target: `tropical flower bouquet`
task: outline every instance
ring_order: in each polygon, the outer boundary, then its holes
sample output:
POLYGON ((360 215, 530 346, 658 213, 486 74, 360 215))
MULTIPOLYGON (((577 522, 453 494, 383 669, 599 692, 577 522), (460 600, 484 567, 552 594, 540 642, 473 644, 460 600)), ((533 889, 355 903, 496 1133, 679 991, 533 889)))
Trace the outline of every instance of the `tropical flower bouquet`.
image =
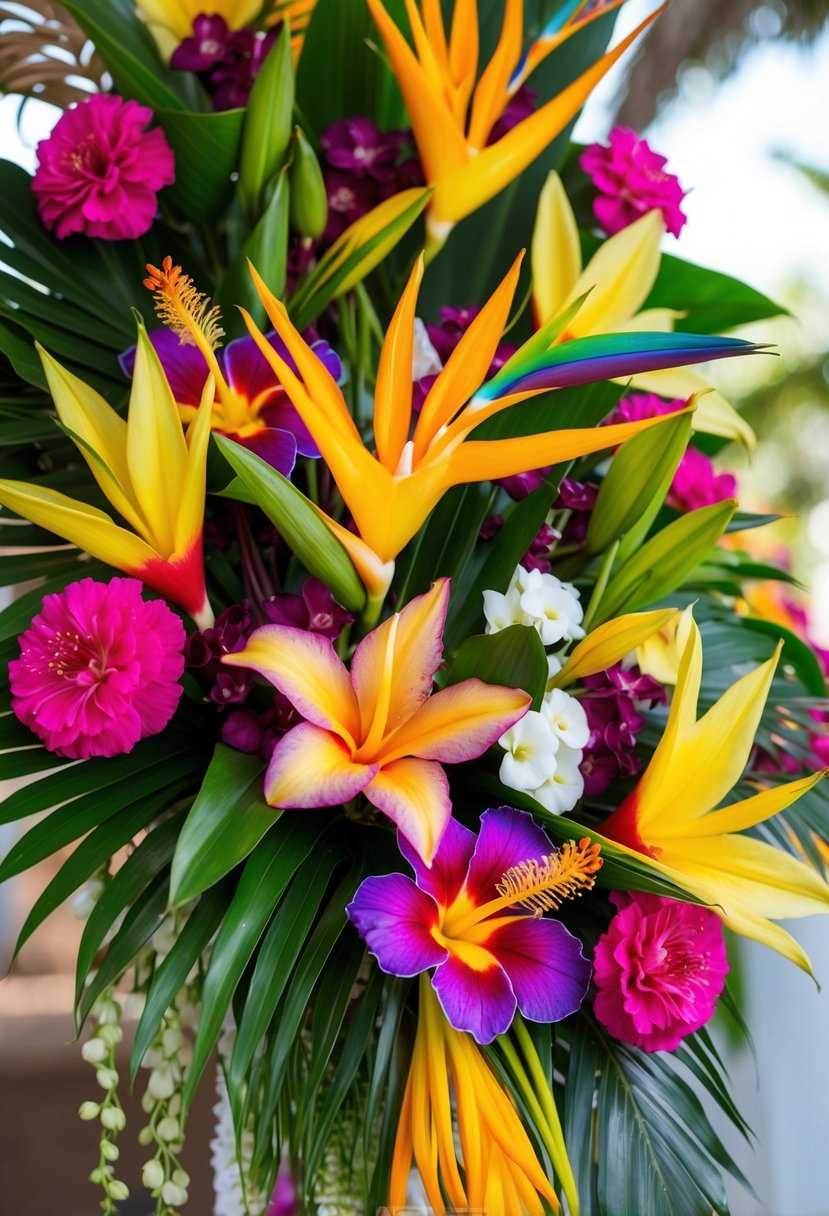
POLYGON ((727 972, 740 933, 810 969, 805 953, 776 920, 829 911, 819 840, 827 836, 821 663, 794 626, 749 608, 756 580, 793 581, 784 569, 754 557, 747 536, 774 517, 739 510, 735 478, 712 461, 731 440, 751 447, 752 432, 696 365, 760 350, 720 332, 776 314, 776 305, 742 283, 660 252, 684 225, 682 186, 646 142, 626 129, 585 150, 567 138, 588 93, 645 27, 612 44, 618 1, 512 0, 213 0, 68 0, 28 33, 42 53, 57 21, 78 62, 46 75, 45 95, 63 106, 33 174, 0 161, 4 235, 0 306, 3 584, 38 581, 0 614, 3 661, 2 776, 22 779, 1 810, 3 823, 34 817, 0 865, 0 881, 59 851, 63 862, 24 922, 16 950, 73 893, 87 916, 77 956, 76 1016, 93 1095, 79 1113, 100 1130, 91 1176, 107 1214, 128 1196, 119 1172, 119 1137, 139 1134, 148 1212, 173 1216, 189 1198, 180 1156, 196 1087, 217 1076, 216 1214, 465 1212, 707 1216, 727 1212, 722 1171, 739 1174, 708 1119, 716 1107, 746 1134, 708 1025, 718 1005, 742 1022, 727 972), (121 1096, 141 1075, 146 1126, 126 1129, 121 1096), (123 1067, 124 1020, 137 1019, 123 1067))

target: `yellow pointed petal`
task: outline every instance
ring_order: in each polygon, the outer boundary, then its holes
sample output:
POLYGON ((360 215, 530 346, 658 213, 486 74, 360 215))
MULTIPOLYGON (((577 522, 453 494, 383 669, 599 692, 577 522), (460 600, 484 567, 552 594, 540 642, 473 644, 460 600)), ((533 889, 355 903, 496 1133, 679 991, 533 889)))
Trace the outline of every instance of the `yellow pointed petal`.
POLYGON ((53 490, 24 482, 0 481, 0 503, 35 524, 53 532, 98 559, 116 568, 136 574, 143 565, 157 556, 154 550, 136 535, 119 526, 105 513, 53 490))
MULTIPOLYGON (((694 838, 705 838, 716 835, 741 832, 769 819, 792 804, 826 776, 826 771, 821 771, 800 779, 766 789, 753 796, 703 816, 690 826, 689 831, 694 838)), ((662 839, 668 839, 672 835, 669 825, 662 833, 662 839)))
MULTIPOLYGON (((478 64, 479 46, 478 0, 456 0, 453 13, 449 47, 449 59, 451 76, 455 86, 455 114, 459 129, 463 129, 468 104, 474 87, 478 64)), ((436 6, 440 0, 434 0, 436 6)))
POLYGON ((712 389, 703 376, 691 368, 674 368, 645 373, 633 377, 630 383, 637 390, 651 392, 668 399, 677 398, 687 399, 694 394, 699 394, 696 411, 693 420, 694 430, 738 441, 751 453, 756 449, 756 437, 752 428, 719 392, 712 389))
POLYGON ((103 492, 118 512, 137 530, 146 531, 147 525, 131 489, 126 457, 127 424, 97 392, 65 368, 36 343, 48 384, 60 421, 89 448, 79 448, 103 492), (90 454, 95 452, 102 460, 95 460, 90 454))
POLYGON ((676 637, 678 618, 645 640, 636 648, 637 664, 643 674, 651 676, 664 685, 672 686, 677 683, 680 660, 676 637))
POLYGON ((154 547, 162 554, 171 554, 175 547, 175 528, 179 497, 187 466, 187 448, 177 407, 159 359, 144 329, 140 324, 129 406, 126 451, 130 483, 149 527, 154 547))
POLYGON ((619 661, 658 631, 668 626, 671 621, 678 619, 679 614, 674 608, 648 612, 627 614, 604 623, 592 631, 577 645, 561 670, 550 682, 549 687, 565 687, 582 678, 605 670, 619 661))
POLYGON ((507 87, 514 69, 520 58, 523 38, 523 0, 506 0, 501 32, 493 55, 482 75, 474 93, 467 139, 469 146, 476 149, 483 149, 495 123, 503 111, 508 100, 507 87))
POLYGON ((493 294, 469 326, 430 390, 422 408, 414 434, 414 459, 416 463, 421 459, 440 427, 447 424, 484 381, 507 322, 514 297, 523 257, 521 252, 493 294))
POLYGON ((204 388, 200 405, 187 431, 187 463, 184 477, 178 488, 178 500, 174 539, 176 555, 187 551, 203 532, 206 491, 206 463, 211 430, 211 410, 214 394, 214 384, 210 376, 204 388))
MULTIPOLYGON (((530 46, 520 74, 515 77, 510 85, 510 92, 513 96, 545 58, 574 34, 595 20, 620 7, 626 0, 610 0, 610 2, 596 5, 591 12, 571 18, 567 24, 553 35, 540 38, 530 46)), ((581 5, 582 10, 587 6, 581 5)))
POLYGON ((467 162, 469 155, 464 136, 444 98, 423 68, 380 0, 366 0, 372 16, 383 40, 396 78, 403 94, 427 180, 433 182, 456 170, 467 162))
POLYGON ((661 211, 653 210, 605 241, 590 260, 572 288, 570 300, 575 300, 586 292, 590 294, 570 324, 570 332, 575 337, 614 332, 619 323, 630 319, 639 309, 650 292, 657 275, 661 259, 660 244, 665 229, 661 211))
MULTIPOLYGON (((667 308, 649 308, 641 311, 625 320, 618 321, 614 328, 616 332, 673 332, 676 321, 683 318, 687 315, 687 311, 667 308)), ((623 382, 628 384, 628 379, 623 382)))
POLYGON ((403 448, 409 437, 412 411, 414 326, 418 293, 423 274, 424 263, 422 255, 415 263, 406 288, 392 317, 380 355, 375 386, 374 433, 378 456, 389 472, 394 473, 398 465, 403 448))
POLYGON ((312 504, 330 529, 346 550, 372 599, 382 602, 390 586, 394 574, 395 564, 393 560, 388 561, 381 559, 375 551, 359 537, 325 514, 316 504, 312 504))
POLYGON ((741 909, 762 917, 785 919, 829 913, 829 886, 813 867, 774 846, 747 836, 729 835, 710 839, 674 841, 663 852, 664 863, 684 872, 690 882, 698 882, 716 892, 716 900, 726 917, 741 909))
MULTIPOLYGON (((591 92, 606 73, 661 10, 657 10, 616 47, 604 55, 565 90, 515 127, 494 144, 482 149, 465 167, 438 175, 428 174, 428 180, 436 185, 430 209, 435 225, 452 224, 470 214, 507 186, 542 152, 575 116, 591 92)), ((442 138, 444 133, 435 128, 435 137, 442 138)), ((367 0, 372 7, 379 0, 367 0)))
POLYGON ((346 668, 336 654, 329 639, 297 629, 274 625, 265 625, 254 631, 244 649, 224 656, 222 661, 227 665, 251 668, 269 681, 287 697, 303 717, 316 726, 336 733, 352 746, 359 737, 360 723, 357 701, 346 668))
POLYGON ((661 421, 668 416, 596 428, 567 429, 508 439, 487 441, 464 441, 448 459, 448 484, 500 479, 531 468, 557 463, 616 446, 648 426, 661 421))
MULTIPOLYGON (((776 655, 733 684, 698 722, 681 730, 672 753, 670 763, 658 786, 658 827, 651 828, 662 840, 663 834, 684 835, 698 819, 720 803, 741 777, 751 751, 777 664, 776 655)), ((640 799, 639 824, 644 836, 648 840, 649 813, 640 799)))
POLYGON ((540 327, 556 316, 572 295, 582 267, 581 251, 576 219, 558 174, 553 171, 548 176, 540 195, 533 234, 531 252, 533 306, 536 324, 540 327))

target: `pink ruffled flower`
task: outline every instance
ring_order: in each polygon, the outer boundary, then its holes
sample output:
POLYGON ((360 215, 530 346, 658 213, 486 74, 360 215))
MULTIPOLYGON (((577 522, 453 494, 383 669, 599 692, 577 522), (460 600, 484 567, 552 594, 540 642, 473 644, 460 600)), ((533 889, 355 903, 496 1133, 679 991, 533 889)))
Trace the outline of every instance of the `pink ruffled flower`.
POLYGON ((44 598, 42 608, 20 640, 21 657, 9 663, 13 713, 38 736, 49 750, 73 759, 122 754, 131 751, 137 740, 159 733, 173 716, 183 691, 178 681, 183 673, 185 632, 181 621, 162 600, 143 601, 141 581, 117 577, 105 584, 86 578, 44 598))
POLYGON ((619 910, 596 945, 594 960, 594 980, 598 990, 594 1004, 595 1016, 613 1037, 648 1051, 675 1050, 683 1038, 705 1025, 713 1015, 716 1001, 723 989, 728 966, 720 918, 709 909, 643 893, 614 893, 611 897, 619 910))
POLYGON ((61 239, 76 233, 107 240, 138 239, 150 229, 157 211, 157 192, 175 181, 175 157, 161 129, 144 130, 153 117, 151 109, 115 95, 96 94, 63 113, 48 138, 37 145, 38 168, 31 183, 42 222, 61 239))
POLYGON ((592 206, 596 220, 609 237, 635 222, 651 209, 661 210, 667 231, 678 237, 686 218, 680 206, 685 194, 676 176, 665 172, 666 158, 654 152, 647 142, 630 129, 615 127, 610 133, 608 146, 597 143, 587 147, 580 159, 580 166, 591 178, 598 193, 592 206))

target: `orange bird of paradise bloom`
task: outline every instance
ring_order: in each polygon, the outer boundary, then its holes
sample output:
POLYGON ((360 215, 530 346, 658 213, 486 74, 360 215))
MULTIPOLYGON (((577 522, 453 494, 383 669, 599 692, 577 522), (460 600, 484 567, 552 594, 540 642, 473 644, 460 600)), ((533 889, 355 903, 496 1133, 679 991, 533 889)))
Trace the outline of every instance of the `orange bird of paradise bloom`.
POLYGON ((479 51, 479 17, 477 0, 456 0, 450 32, 447 37, 440 0, 406 0, 406 10, 414 44, 412 48, 380 0, 367 0, 404 98, 427 181, 434 190, 427 213, 428 250, 430 256, 441 247, 454 225, 486 203, 519 176, 573 119, 599 81, 659 12, 652 14, 613 49, 602 56, 575 81, 502 136, 491 142, 493 129, 514 95, 535 69, 553 50, 592 21, 619 7, 625 0, 616 0, 596 6, 570 0, 528 48, 524 48, 523 0, 507 0, 498 44, 478 80, 477 75, 479 51))

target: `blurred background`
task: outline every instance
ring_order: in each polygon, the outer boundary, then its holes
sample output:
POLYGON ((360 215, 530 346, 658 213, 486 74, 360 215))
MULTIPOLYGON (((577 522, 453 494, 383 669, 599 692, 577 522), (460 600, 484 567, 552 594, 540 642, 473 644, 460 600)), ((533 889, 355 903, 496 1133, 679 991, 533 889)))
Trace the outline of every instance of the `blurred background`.
MULTIPOLYGON (((716 365, 711 381, 744 411, 761 439, 753 463, 732 446, 721 453, 717 463, 738 473, 744 509, 762 511, 772 506, 786 517, 765 532, 764 543, 777 553, 785 546, 809 607, 811 637, 829 648, 829 0, 675 0, 651 30, 639 53, 610 75, 585 110, 574 133, 579 143, 605 138, 614 121, 643 133, 690 193, 684 204, 689 219, 678 242, 668 236, 665 247, 672 253, 735 275, 780 302, 788 314, 743 334, 776 345, 777 355, 716 365)), ((734 1216, 829 1216, 829 1046, 829 925, 814 920, 795 926, 825 990, 753 943, 741 943, 740 965, 755 1053, 725 1044, 739 1104, 757 1133, 756 1145, 730 1144, 757 1195, 730 1188, 734 1216)), ((64 907, 37 933, 0 989, 0 1215, 13 1216, 90 1216, 95 1202, 85 1176, 95 1148, 95 1131, 74 1117, 79 1101, 94 1096, 94 1075, 72 1042, 73 961, 81 923, 64 907)), ((0 97, 0 154, 33 169, 35 146, 58 116, 51 106, 0 97)), ((40 866, 0 891, 0 962, 4 971, 16 932, 48 875, 40 866)), ((210 1209, 206 1156, 210 1102, 207 1094, 197 1115, 191 1147, 193 1216, 206 1216, 210 1209)), ((626 32, 655 7, 654 0, 630 0, 621 13, 618 33, 626 32)), ((14 29, 29 5, 0 0, 0 35, 14 29)), ((11 91, 14 62, 0 54, 0 94, 11 91)), ((136 1147, 133 1164, 120 1175, 137 1184, 142 1154, 136 1147)), ((0 854, 11 844, 12 829, 0 827, 0 854)))

